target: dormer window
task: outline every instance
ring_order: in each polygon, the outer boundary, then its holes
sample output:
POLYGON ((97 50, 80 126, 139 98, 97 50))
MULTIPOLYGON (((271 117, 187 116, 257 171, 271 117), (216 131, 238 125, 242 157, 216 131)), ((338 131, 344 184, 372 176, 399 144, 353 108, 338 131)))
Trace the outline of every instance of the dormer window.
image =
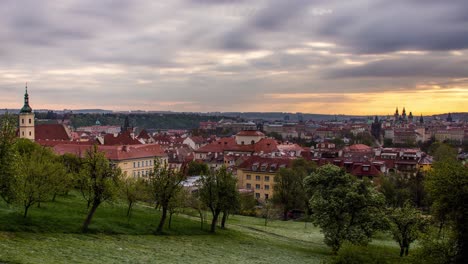
POLYGON ((271 164, 270 167, 270 172, 272 172, 276 170, 277 168, 277 164, 275 163, 273 164, 271 164))
POLYGON ((261 166, 261 171, 266 171, 267 166, 268 164, 267 163, 263 163, 261 166))
POLYGON ((259 163, 254 163, 252 166, 252 171, 256 171, 258 169, 259 163))
POLYGON ((371 166, 363 166, 363 171, 369 171, 370 167, 371 166))

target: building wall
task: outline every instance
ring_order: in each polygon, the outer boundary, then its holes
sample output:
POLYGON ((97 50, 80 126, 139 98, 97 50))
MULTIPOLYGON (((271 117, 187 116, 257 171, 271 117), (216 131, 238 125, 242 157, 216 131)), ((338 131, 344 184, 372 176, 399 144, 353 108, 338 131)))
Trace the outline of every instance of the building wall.
POLYGON ((34 141, 35 137, 35 132, 34 123, 35 125, 34 118, 34 113, 20 113, 19 118, 19 137, 22 138, 26 138, 31 140, 34 141))
POLYGON ((250 171, 238 169, 237 173, 238 183, 238 189, 249 189, 253 190, 254 197, 260 200, 271 199, 273 196, 274 183, 274 179, 275 173, 270 173, 259 171, 250 171))
POLYGON ((112 162, 121 169, 124 176, 127 177, 131 176, 136 178, 141 177, 145 177, 149 173, 153 171, 154 165, 154 160, 157 159, 161 161, 161 163, 168 163, 167 157, 146 157, 144 158, 133 159, 121 160, 113 160, 112 162))
POLYGON ((243 143, 243 145, 248 145, 252 143, 252 140, 255 143, 259 142, 265 136, 236 136, 235 140, 238 145, 242 145, 242 141, 243 143))

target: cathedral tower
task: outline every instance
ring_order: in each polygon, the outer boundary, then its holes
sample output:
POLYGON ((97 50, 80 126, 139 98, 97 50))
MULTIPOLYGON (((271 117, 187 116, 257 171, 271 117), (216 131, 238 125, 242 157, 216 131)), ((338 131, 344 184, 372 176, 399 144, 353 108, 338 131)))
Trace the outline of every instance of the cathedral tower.
POLYGON ((29 96, 27 90, 27 86, 26 84, 25 90, 24 101, 24 105, 21 109, 19 115, 19 137, 22 138, 26 138, 31 140, 34 141, 35 137, 34 112, 33 114, 32 109, 29 105, 29 96))

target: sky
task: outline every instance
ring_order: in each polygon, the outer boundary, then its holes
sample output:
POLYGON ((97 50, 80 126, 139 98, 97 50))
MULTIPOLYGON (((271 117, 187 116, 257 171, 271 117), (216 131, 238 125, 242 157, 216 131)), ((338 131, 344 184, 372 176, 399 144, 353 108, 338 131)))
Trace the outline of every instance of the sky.
POLYGON ((404 107, 415 115, 454 112, 468 112, 468 2, 464 0, 441 1, 437 0, 241 0, 113 0, 41 0, 2 0, 0 11, 0 108, 21 108, 26 81, 32 109, 74 109, 95 108, 115 110, 160 110, 206 112, 222 111, 243 112, 296 112, 330 114, 386 115, 404 107))

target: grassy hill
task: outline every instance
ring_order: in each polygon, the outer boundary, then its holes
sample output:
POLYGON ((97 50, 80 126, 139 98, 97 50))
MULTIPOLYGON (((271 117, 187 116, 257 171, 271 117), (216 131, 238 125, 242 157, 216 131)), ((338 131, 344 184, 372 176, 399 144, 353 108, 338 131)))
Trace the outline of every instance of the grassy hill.
MULTIPOLYGON (((98 209, 91 225, 91 233, 80 235, 79 230, 86 213, 86 205, 76 193, 65 197, 59 197, 55 203, 42 203, 41 208, 33 207, 27 219, 23 219, 20 208, 9 207, 0 202, 0 263, 215 263, 320 263, 332 257, 330 249, 323 244, 323 237, 319 230, 310 224, 306 225, 302 222, 271 221, 265 228, 263 219, 239 216, 231 216, 228 221, 226 230, 219 230, 215 235, 208 232, 208 223, 202 231, 199 220, 188 213, 175 216, 171 228, 166 235, 153 236, 159 217, 159 211, 144 205, 137 206, 129 222, 125 216, 126 208, 124 204, 104 204, 98 209)), ((386 236, 381 236, 365 249, 360 250, 359 254, 374 254, 393 263, 400 263, 397 245, 386 236)))

